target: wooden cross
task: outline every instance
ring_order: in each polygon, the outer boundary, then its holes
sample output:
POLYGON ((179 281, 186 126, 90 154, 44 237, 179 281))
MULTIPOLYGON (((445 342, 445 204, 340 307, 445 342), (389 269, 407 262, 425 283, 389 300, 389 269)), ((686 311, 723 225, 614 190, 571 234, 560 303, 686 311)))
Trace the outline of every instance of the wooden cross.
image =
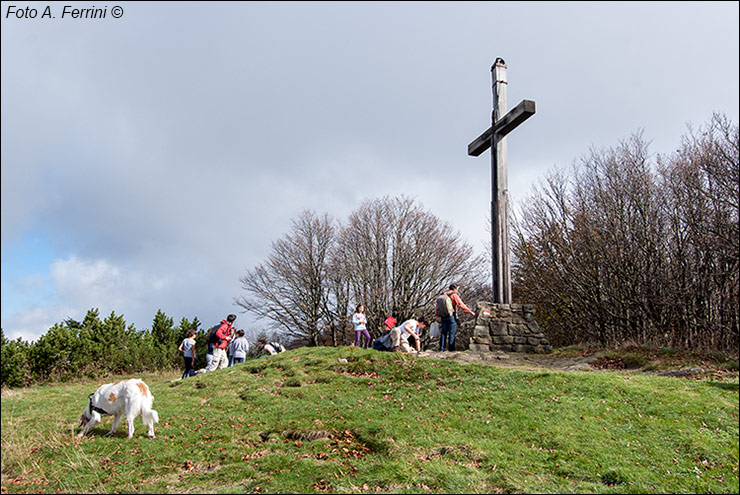
POLYGON ((511 304, 511 279, 509 245, 509 208, 506 157, 506 135, 535 113, 535 102, 531 100, 523 100, 507 114, 506 92, 507 82, 505 61, 498 57, 491 68, 493 87, 493 110, 491 127, 468 145, 468 156, 478 156, 491 147, 492 201, 491 200, 493 292, 494 303, 511 304))

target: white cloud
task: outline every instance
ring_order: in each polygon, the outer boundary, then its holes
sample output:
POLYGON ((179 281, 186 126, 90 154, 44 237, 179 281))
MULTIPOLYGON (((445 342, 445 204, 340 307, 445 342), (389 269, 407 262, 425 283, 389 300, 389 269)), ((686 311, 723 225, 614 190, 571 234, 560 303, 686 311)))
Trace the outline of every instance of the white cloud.
MULTIPOLYGON (((150 322, 156 312, 156 308, 152 310, 151 301, 159 301, 166 304, 170 283, 168 278, 117 266, 104 259, 83 259, 75 256, 64 259, 55 259, 49 267, 49 277, 55 300, 44 305, 34 305, 4 317, 3 326, 6 337, 14 339, 20 337, 30 341, 35 340, 52 326, 69 318, 81 320, 89 309, 99 308, 101 318, 106 318, 112 311, 119 315, 123 314, 127 322, 150 322)), ((39 276, 20 281, 30 287, 43 287, 39 276)), ((144 329, 137 325, 138 330, 144 329)))
MULTIPOLYGON (((61 300, 74 307, 87 308, 100 308, 102 317, 115 310, 117 314, 138 313, 153 299, 162 298, 169 286, 168 278, 151 273, 146 273, 132 269, 119 267, 104 259, 86 260, 73 256, 66 259, 54 261, 50 267, 51 279, 61 300)), ((149 317, 154 317, 154 312, 149 317)))
POLYGON ((56 260, 51 266, 51 275, 61 295, 69 297, 70 295, 75 296, 83 292, 88 296, 106 295, 105 293, 115 289, 121 285, 121 270, 103 260, 85 261, 73 256, 66 260, 56 260))
POLYGON ((43 335, 56 323, 62 322, 68 318, 79 318, 78 309, 68 307, 56 306, 33 306, 11 315, 3 321, 3 332, 6 338, 10 340, 15 340, 20 337, 25 341, 34 341, 43 335))

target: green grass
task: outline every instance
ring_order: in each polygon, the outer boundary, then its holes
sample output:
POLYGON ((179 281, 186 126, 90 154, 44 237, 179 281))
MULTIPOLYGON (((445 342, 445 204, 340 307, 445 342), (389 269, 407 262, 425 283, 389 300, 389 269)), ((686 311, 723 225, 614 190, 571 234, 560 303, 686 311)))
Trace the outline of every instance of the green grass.
POLYGON ((181 381, 168 381, 177 376, 142 376, 152 390, 160 421, 152 441, 138 418, 134 438, 129 441, 124 421, 113 438, 104 438, 112 420, 108 418, 83 440, 76 439, 76 421, 97 383, 50 385, 2 392, 2 493, 314 493, 321 492, 344 493, 738 493, 738 382, 691 380, 616 372, 531 372, 351 348, 304 348, 181 381))

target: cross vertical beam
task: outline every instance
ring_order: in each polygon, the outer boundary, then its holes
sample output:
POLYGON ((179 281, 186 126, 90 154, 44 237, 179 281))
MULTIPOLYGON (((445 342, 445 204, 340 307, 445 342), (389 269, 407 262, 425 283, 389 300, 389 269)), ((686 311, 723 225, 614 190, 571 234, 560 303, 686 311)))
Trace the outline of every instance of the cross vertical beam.
MULTIPOLYGON (((491 157, 492 199, 491 204, 492 226, 492 264, 493 282, 492 289, 495 303, 511 303, 510 261, 509 252, 509 228, 508 175, 506 165, 507 150, 505 137, 493 131, 491 137, 491 157)), ((492 129, 507 111, 507 85, 506 66, 502 58, 497 58, 491 69, 492 75, 493 110, 492 117, 492 129)))
POLYGON ((492 75, 493 109, 491 127, 468 145, 468 155, 478 156, 490 147, 491 151, 492 198, 491 203, 492 241, 492 287, 494 303, 510 304, 512 300, 511 295, 511 284, 509 226, 509 204, 507 166, 506 162, 507 150, 505 136, 528 118, 535 113, 535 101, 524 100, 508 113, 506 93, 507 86, 506 65, 503 59, 497 58, 491 69, 492 75))

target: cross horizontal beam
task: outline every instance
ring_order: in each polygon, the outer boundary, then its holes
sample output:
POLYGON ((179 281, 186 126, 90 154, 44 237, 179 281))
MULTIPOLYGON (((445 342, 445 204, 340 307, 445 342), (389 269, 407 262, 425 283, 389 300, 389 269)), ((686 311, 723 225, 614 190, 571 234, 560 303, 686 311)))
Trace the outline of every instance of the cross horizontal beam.
POLYGON ((491 147, 491 139, 493 132, 502 138, 535 113, 535 102, 531 100, 522 100, 520 103, 477 138, 468 145, 468 155, 473 156, 478 156, 491 147))

